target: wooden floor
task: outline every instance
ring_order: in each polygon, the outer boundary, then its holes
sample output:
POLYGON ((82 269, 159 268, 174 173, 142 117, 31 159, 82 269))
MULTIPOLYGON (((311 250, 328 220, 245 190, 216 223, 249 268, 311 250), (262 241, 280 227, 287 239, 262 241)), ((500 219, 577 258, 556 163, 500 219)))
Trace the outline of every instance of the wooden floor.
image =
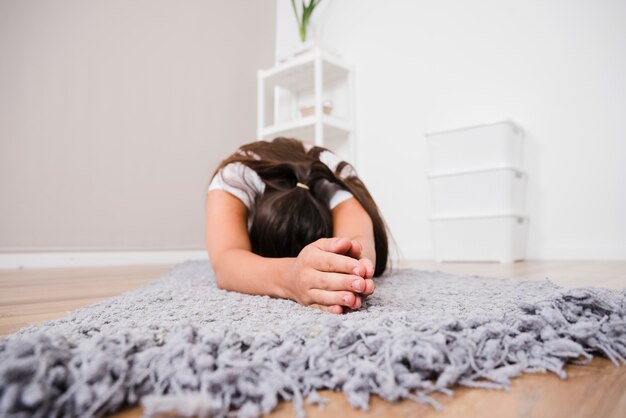
MULTIPOLYGON (((438 412, 427 406, 408 401, 392 404, 374 396, 368 413, 351 409, 341 393, 321 392, 330 402, 322 411, 317 407, 306 407, 309 417, 460 417, 626 417, 626 367, 617 368, 606 359, 596 358, 590 364, 583 366, 572 365, 567 367, 569 378, 565 381, 553 375, 525 375, 513 381, 511 392, 456 388, 453 398, 438 394, 434 398, 444 406, 444 411, 438 412)), ((69 311, 139 287, 168 272, 173 265, 142 266, 0 270, 0 335, 6 335, 22 327, 63 316, 69 311)), ((572 287, 587 286, 626 288, 626 261, 593 262, 551 261, 531 261, 512 264, 468 263, 438 263, 421 261, 403 263, 398 267, 410 267, 454 273, 538 280, 549 278, 560 285, 572 287)), ((291 404, 283 403, 269 416, 274 417, 295 417, 291 404)), ((135 406, 115 415, 128 418, 141 416, 141 409, 135 406)))

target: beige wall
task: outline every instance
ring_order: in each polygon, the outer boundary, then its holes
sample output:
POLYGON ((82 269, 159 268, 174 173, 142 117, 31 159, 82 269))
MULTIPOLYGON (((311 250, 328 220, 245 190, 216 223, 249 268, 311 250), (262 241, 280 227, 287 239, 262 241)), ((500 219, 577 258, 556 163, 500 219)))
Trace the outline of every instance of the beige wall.
POLYGON ((240 144, 254 139, 256 112, 256 69, 273 65, 275 5, 273 0, 230 0, 166 1, 110 0, 94 1, 0 0, 0 251, 127 250, 203 249, 204 245, 203 204, 210 174, 217 163, 240 144))

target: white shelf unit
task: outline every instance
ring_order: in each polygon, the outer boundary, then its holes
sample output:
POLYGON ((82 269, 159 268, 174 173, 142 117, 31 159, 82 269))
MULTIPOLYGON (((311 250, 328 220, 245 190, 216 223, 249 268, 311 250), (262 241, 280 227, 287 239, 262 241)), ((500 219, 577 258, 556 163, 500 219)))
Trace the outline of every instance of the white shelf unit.
POLYGON ((258 89, 258 118, 257 135, 259 139, 263 140, 281 136, 297 138, 311 144, 325 147, 332 150, 343 159, 355 163, 354 108, 354 72, 352 67, 337 56, 319 47, 315 47, 271 68, 259 70, 257 75, 258 89), (329 114, 324 113, 324 104, 333 103, 329 114), (312 108, 312 114, 302 115, 301 110, 306 107, 312 108))

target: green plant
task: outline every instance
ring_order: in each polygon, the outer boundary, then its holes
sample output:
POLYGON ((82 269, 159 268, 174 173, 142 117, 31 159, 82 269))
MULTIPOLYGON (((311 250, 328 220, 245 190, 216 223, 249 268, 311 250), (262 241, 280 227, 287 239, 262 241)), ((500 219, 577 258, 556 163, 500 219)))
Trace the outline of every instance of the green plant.
POLYGON ((299 29, 300 37, 302 42, 306 41, 307 32, 307 28, 312 14, 315 8, 322 0, 309 0, 309 4, 306 4, 305 0, 302 0, 302 15, 300 16, 294 0, 291 0, 292 5, 296 19, 299 29))

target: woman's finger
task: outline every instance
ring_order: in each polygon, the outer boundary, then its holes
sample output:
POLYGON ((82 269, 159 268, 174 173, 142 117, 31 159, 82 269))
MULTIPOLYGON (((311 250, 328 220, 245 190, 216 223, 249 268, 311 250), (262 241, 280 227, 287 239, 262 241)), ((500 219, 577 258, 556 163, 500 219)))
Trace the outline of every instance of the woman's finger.
POLYGON ((339 305, 332 305, 328 306, 319 304, 312 304, 307 306, 318 309, 327 312, 335 314, 339 314, 343 313, 343 309, 345 308, 339 305))
POLYGON ((347 251, 346 255, 353 258, 357 259, 361 258, 362 252, 362 246, 359 242, 355 240, 351 240, 351 246, 349 250, 347 251))
POLYGON ((332 238, 321 238, 311 244, 325 252, 331 252, 337 254, 344 254, 350 249, 351 245, 351 241, 347 238, 337 237, 332 238))
POLYGON ((319 304, 328 306, 335 305, 339 305, 343 306, 352 307, 356 304, 358 296, 351 292, 345 291, 330 291, 318 289, 310 289, 309 294, 315 304, 319 304))
POLYGON ((362 267, 365 271, 365 275, 363 277, 367 279, 371 279, 373 277, 374 273, 374 267, 372 261, 365 257, 359 259, 359 261, 362 267))
POLYGON ((374 281, 371 279, 365 279, 365 290, 363 291, 363 295, 367 295, 367 296, 371 295, 374 291, 375 287, 374 281))
POLYGON ((313 251, 312 250, 309 261, 309 265, 318 271, 351 274, 362 276, 365 272, 365 265, 360 261, 347 256, 321 250, 313 251))
POLYGON ((319 272, 319 270, 313 280, 311 288, 333 291, 339 291, 343 290, 360 293, 364 292, 367 288, 367 284, 366 280, 359 276, 339 273, 319 272))

